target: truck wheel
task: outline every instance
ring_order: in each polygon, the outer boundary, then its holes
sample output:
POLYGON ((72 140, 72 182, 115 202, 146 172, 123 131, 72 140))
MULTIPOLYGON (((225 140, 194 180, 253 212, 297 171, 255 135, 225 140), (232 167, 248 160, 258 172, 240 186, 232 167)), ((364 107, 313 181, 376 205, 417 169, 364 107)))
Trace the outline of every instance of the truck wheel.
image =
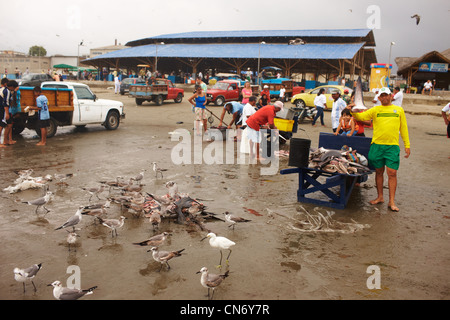
POLYGON ((156 106, 157 105, 159 106, 163 104, 164 99, 162 95, 158 95, 155 99, 156 106))
POLYGON ((183 95, 180 93, 176 96, 178 97, 174 100, 175 102, 176 103, 181 103, 183 99, 183 95))
POLYGON ((116 111, 110 111, 107 116, 105 122, 105 128, 108 130, 115 130, 119 127, 120 121, 120 117, 118 112, 116 111))
POLYGON ((216 106, 221 106, 223 105, 225 101, 224 97, 220 96, 216 98, 215 103, 216 106))
MULTIPOLYGON (((52 118, 50 118, 50 124, 47 128, 47 138, 51 138, 56 135, 57 129, 57 125, 54 119, 52 118)), ((41 135, 41 131, 39 127, 38 129, 36 126, 35 130, 37 134, 40 138, 41 135)))
POLYGON ((142 105, 142 104, 144 100, 142 99, 137 98, 135 99, 136 105, 140 105, 138 106, 142 105))

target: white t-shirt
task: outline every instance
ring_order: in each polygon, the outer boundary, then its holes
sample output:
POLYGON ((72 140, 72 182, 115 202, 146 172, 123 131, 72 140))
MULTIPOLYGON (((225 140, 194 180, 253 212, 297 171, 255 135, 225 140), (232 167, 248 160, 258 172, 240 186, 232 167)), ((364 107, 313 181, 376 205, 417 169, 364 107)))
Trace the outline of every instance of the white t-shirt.
POLYGON ((431 82, 426 82, 424 85, 425 88, 427 89, 431 89, 433 85, 431 82))
POLYGON ((282 98, 284 97, 286 89, 285 91, 285 88, 281 88, 280 91, 279 97, 282 98))
POLYGON ((448 103, 442 110, 442 112, 444 112, 448 115, 450 115, 450 103, 448 103))
POLYGON ((403 93, 404 92, 400 91, 399 92, 395 94, 393 100, 392 99, 392 104, 398 106, 402 106, 403 98, 403 93))
POLYGON ((314 101, 314 105, 319 107, 326 108, 326 96, 323 94, 320 95, 315 97, 314 101))
POLYGON ((120 81, 118 76, 115 76, 114 80, 116 85, 120 84, 120 81))
POLYGON ((254 107, 248 103, 243 107, 242 116, 242 124, 243 126, 246 125, 246 121, 248 118, 249 117, 256 112, 256 111, 255 107, 254 107))
POLYGON ((373 100, 374 102, 374 106, 376 106, 381 105, 381 101, 379 99, 379 95, 381 94, 377 93, 379 94, 376 94, 373 100))

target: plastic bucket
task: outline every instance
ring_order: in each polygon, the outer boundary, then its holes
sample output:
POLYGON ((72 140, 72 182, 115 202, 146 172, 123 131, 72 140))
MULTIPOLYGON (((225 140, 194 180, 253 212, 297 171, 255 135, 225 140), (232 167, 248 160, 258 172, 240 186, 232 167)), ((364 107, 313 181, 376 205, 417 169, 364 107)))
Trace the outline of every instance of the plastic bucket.
POLYGON ((301 167, 308 167, 309 161, 309 153, 311 144, 311 140, 298 138, 292 138, 290 141, 289 164, 288 162, 288 166, 301 167))

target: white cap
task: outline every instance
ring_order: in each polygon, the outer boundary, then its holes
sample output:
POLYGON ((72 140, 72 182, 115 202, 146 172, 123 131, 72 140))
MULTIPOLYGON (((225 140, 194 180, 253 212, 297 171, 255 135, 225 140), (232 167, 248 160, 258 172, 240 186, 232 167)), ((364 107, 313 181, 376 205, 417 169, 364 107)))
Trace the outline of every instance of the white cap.
POLYGON ((389 94, 390 96, 391 92, 390 89, 388 87, 384 87, 380 89, 379 94, 379 95, 384 94, 382 93, 389 94))
POLYGON ((264 89, 266 88, 270 88, 269 87, 268 85, 264 85, 264 89))
POLYGON ((281 109, 280 111, 284 109, 284 105, 283 102, 279 101, 276 101, 274 104, 275 107, 277 107, 281 109))

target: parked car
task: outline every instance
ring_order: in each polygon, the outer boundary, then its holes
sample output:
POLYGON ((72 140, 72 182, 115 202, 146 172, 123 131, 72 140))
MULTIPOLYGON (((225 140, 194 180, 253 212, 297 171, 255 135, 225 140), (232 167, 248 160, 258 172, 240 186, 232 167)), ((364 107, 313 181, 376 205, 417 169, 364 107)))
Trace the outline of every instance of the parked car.
MULTIPOLYGON (((213 86, 207 90, 206 95, 207 100, 207 104, 213 103, 218 106, 222 106, 225 102, 234 101, 241 101, 242 97, 241 93, 243 86, 240 86, 240 80, 220 80, 213 86)), ((259 96, 259 85, 252 85, 251 87, 254 95, 259 96)))
POLYGON ((308 92, 298 94, 292 97, 291 102, 293 104, 297 106, 295 107, 301 108, 310 107, 314 107, 314 100, 318 93, 321 88, 325 89, 324 95, 325 94, 327 101, 326 106, 328 107, 325 109, 331 109, 333 102, 331 99, 331 93, 336 90, 340 91, 342 96, 344 94, 344 90, 347 89, 349 90, 349 96, 353 90, 347 87, 338 85, 326 85, 320 86, 315 88, 308 92))
POLYGON ((146 85, 146 83, 145 79, 139 78, 125 78, 127 79, 122 80, 120 87, 120 94, 123 95, 128 92, 131 85, 146 85))
POLYGON ((24 86, 31 87, 40 86, 42 82, 50 81, 54 81, 54 80, 49 74, 41 73, 30 73, 28 74, 23 76, 18 82, 19 86, 24 86))

